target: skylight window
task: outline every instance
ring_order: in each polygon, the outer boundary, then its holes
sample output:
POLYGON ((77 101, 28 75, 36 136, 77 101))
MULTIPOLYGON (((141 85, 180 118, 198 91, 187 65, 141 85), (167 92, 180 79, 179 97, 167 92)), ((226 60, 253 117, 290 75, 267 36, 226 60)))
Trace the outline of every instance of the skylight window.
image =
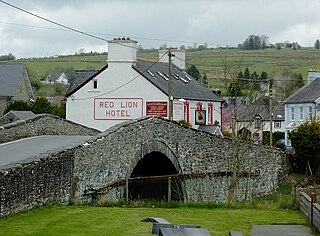
POLYGON ((169 80, 165 75, 158 71, 157 72, 158 76, 159 75, 167 81, 169 80))
POLYGON ((174 78, 178 80, 179 80, 179 78, 177 74, 175 74, 177 75, 173 74, 174 78))
POLYGON ((185 77, 190 81, 192 81, 192 79, 188 76, 186 75, 185 77))
POLYGON ((178 74, 176 74, 180 80, 181 80, 186 83, 190 82, 188 81, 190 80, 187 80, 182 77, 178 74))
POLYGON ((155 77, 155 75, 149 70, 147 70, 147 73, 153 77, 155 77))

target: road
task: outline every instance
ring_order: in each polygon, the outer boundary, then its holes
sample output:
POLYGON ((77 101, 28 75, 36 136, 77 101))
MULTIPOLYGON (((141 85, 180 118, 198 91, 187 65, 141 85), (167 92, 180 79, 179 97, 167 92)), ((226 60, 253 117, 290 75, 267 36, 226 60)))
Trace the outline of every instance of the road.
POLYGON ((39 154, 44 153, 59 148, 82 142, 91 138, 91 136, 65 136, 52 135, 48 136, 39 136, 18 140, 11 142, 0 144, 0 166, 2 166, 14 162, 20 161, 39 154))

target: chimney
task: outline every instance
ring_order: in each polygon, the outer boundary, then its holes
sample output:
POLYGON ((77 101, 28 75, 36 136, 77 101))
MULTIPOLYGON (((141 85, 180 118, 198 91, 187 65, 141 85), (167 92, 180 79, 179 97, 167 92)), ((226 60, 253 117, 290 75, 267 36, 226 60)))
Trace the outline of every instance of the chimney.
MULTIPOLYGON (((186 69, 185 64, 185 50, 177 49, 171 49, 171 53, 175 56, 172 57, 172 63, 174 64, 179 68, 183 70, 185 70, 186 69)), ((169 60, 168 53, 166 53, 169 50, 159 50, 159 56, 160 62, 167 62, 168 64, 169 60), (164 52, 165 53, 167 54, 163 56, 164 52)))
POLYGON ((136 63, 137 57, 137 41, 126 38, 122 37, 124 38, 115 38, 112 40, 108 41, 108 60, 107 60, 109 67, 111 64, 118 63, 129 63, 131 67, 132 63, 136 63))

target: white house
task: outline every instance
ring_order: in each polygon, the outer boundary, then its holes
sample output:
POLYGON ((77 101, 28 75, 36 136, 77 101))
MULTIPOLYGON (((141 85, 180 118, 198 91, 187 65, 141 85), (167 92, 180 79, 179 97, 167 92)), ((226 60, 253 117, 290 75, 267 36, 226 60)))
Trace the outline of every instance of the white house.
POLYGON ((288 136, 288 133, 299 126, 301 124, 314 117, 319 117, 320 111, 320 78, 313 78, 309 83, 300 89, 290 96, 284 101, 285 107, 285 142, 287 146, 291 146, 290 140, 288 136))
MULTIPOLYGON (((121 38, 108 41, 108 65, 96 72, 90 71, 87 73, 78 72, 81 75, 71 87, 66 95, 67 100, 66 105, 66 119, 100 130, 105 130, 110 127, 123 121, 135 119, 145 116, 154 116, 169 117, 169 63, 163 62, 137 59, 137 41, 121 38)), ((173 112, 173 120, 187 120, 195 129, 200 125, 213 125, 218 122, 221 124, 221 104, 223 100, 204 87, 180 68, 173 64, 171 68, 173 112)))
POLYGON ((66 76, 64 72, 62 73, 49 73, 46 78, 44 82, 48 84, 52 85, 56 83, 60 83, 65 85, 69 85, 68 78, 67 80, 66 76))

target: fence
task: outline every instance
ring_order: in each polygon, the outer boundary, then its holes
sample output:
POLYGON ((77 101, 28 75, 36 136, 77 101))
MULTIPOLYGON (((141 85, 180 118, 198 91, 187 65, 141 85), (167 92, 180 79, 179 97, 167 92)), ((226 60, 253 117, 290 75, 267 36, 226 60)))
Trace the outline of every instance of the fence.
POLYGON ((315 226, 316 227, 319 232, 320 230, 320 206, 317 202, 317 199, 315 194, 311 194, 311 196, 309 196, 304 192, 300 192, 300 206, 301 210, 305 216, 306 216, 309 221, 311 226, 315 226))
MULTIPOLYGON (((207 173, 178 174, 158 176, 148 176, 132 177, 109 183, 94 190, 89 190, 84 194, 87 195, 92 194, 92 197, 112 192, 116 189, 117 193, 121 192, 122 196, 128 201, 146 199, 155 199, 165 201, 177 200, 180 201, 215 201, 219 200, 222 201, 226 199, 229 189, 230 176, 232 176, 232 172, 217 172, 211 173, 205 172, 207 173)), ((249 189, 252 188, 252 183, 253 179, 260 175, 259 173, 251 172, 243 172, 238 173, 238 177, 243 180, 241 187, 244 189, 239 190, 240 195, 249 197, 249 189)))

